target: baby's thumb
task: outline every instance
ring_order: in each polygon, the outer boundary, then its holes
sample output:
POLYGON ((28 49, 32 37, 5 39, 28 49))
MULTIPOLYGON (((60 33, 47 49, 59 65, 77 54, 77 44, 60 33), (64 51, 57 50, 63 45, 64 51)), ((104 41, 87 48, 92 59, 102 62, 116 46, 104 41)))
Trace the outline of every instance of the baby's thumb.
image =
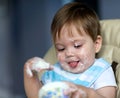
POLYGON ((53 70, 54 69, 54 65, 49 65, 49 69, 47 70, 53 70))
POLYGON ((67 95, 72 96, 70 95, 78 90, 75 88, 70 88, 65 90, 64 89, 64 94, 67 95))
POLYGON ((33 75, 33 74, 29 67, 27 67, 26 72, 29 77, 32 77, 33 75))

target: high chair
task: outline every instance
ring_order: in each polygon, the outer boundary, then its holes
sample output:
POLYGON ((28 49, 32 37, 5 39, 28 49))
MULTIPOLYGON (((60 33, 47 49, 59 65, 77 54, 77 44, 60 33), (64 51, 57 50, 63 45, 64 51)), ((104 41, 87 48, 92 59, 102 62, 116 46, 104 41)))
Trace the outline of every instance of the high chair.
MULTIPOLYGON (((103 38, 103 44, 101 50, 97 55, 97 57, 102 57, 106 59, 107 61, 111 63, 115 74, 117 85, 118 88, 117 93, 117 97, 115 98, 120 98, 120 19, 110 19, 108 20, 100 20, 101 28, 101 34, 103 38)), ((55 64, 53 63, 57 62, 57 60, 54 46, 52 46, 47 52, 44 57, 44 59, 52 64, 55 64)))

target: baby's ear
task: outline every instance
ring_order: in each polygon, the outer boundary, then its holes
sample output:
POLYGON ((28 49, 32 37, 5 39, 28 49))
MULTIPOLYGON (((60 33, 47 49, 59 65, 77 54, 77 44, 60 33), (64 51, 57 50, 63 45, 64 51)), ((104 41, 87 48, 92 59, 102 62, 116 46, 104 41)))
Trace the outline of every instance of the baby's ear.
POLYGON ((95 51, 97 54, 100 50, 102 45, 102 37, 99 35, 98 35, 96 40, 95 43, 95 51))

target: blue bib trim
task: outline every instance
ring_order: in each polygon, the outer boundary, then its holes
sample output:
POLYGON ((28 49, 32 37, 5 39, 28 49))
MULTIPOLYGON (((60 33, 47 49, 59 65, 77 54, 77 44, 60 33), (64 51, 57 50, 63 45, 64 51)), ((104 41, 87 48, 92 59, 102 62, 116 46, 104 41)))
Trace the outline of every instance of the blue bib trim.
POLYGON ((42 80, 43 84, 45 84, 49 82, 58 81, 69 81, 79 85, 84 85, 82 86, 90 87, 97 79, 103 72, 111 66, 111 65, 102 58, 98 59, 97 58, 93 65, 84 72, 79 74, 75 74, 68 72, 64 71, 60 66, 60 63, 56 63, 54 66, 54 70, 50 71, 46 71, 42 76, 42 80))

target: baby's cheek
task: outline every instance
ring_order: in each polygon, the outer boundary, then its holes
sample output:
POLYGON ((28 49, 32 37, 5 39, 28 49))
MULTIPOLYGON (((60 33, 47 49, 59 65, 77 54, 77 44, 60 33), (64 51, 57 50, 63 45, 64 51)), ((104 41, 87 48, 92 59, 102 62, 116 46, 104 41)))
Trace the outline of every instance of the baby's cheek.
POLYGON ((59 62, 63 62, 64 60, 64 56, 60 53, 58 53, 57 56, 59 62))
POLYGON ((91 66, 94 62, 95 60, 95 56, 91 54, 87 55, 84 57, 84 63, 86 66, 87 67, 91 66))

